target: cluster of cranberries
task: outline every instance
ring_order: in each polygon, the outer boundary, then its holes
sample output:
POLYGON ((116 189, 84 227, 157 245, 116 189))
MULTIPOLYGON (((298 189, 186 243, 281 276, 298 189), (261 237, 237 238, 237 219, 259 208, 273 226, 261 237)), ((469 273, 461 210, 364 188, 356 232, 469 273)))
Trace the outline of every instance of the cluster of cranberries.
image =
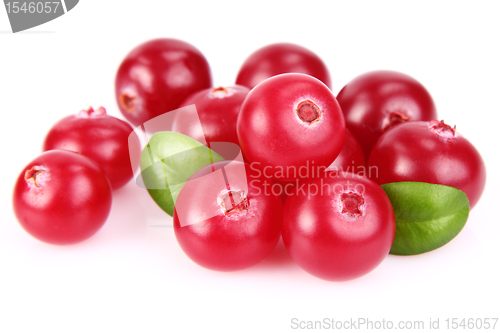
MULTIPOLYGON (((393 207, 380 184, 408 181, 448 185, 466 192, 472 207, 477 203, 485 185, 485 166, 476 149, 452 127, 438 120, 433 100, 425 88, 412 77, 394 71, 375 71, 364 74, 349 82, 335 98, 332 92, 329 72, 322 60, 308 49, 292 44, 273 44, 257 50, 244 62, 232 87, 213 87, 209 65, 202 53, 190 44, 174 39, 155 39, 139 45, 128 54, 119 67, 115 83, 116 99, 123 116, 135 126, 182 106, 196 104, 197 116, 178 112, 171 129, 202 142, 231 142, 240 146, 245 162, 227 161, 213 163, 200 169, 185 183, 175 203, 174 220, 175 235, 182 249, 193 261, 206 268, 223 271, 242 269, 258 263, 272 251, 281 237, 292 259, 307 272, 322 279, 339 281, 359 277, 374 269, 389 253, 395 236, 396 224, 393 207)), ((71 243, 87 238, 101 226, 109 212, 111 189, 122 185, 132 177, 126 141, 131 129, 127 124, 103 114, 101 109, 62 119, 48 134, 43 148, 49 151, 25 167, 16 185, 14 207, 19 220, 25 229, 39 239, 56 244, 71 243), (81 154, 65 152, 57 149, 76 151, 81 154)))
POLYGON ((28 164, 20 174, 15 185, 13 205, 18 221, 25 230, 37 239, 48 243, 61 245, 77 243, 90 237, 102 227, 110 212, 112 200, 112 191, 123 186, 134 176, 130 163, 128 140, 132 130, 131 126, 125 122, 107 114, 105 109, 101 107, 95 110, 91 107, 74 115, 67 116, 55 124, 47 134, 43 143, 43 153, 28 164))

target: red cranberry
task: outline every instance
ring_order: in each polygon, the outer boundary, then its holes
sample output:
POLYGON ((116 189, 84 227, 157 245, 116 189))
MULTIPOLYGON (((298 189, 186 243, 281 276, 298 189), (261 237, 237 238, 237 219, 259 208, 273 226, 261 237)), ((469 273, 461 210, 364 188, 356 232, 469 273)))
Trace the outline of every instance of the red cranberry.
POLYGON ((367 159, 372 148, 383 133, 394 126, 409 121, 416 121, 436 119, 437 115, 434 103, 428 91, 416 80, 405 74, 392 71, 374 71, 360 75, 347 84, 340 92, 337 97, 339 103, 345 116, 346 126, 353 134, 361 146, 367 159))
POLYGON ((121 112, 133 125, 138 126, 155 117, 178 108, 181 103, 190 95, 200 90, 208 88, 212 85, 212 80, 209 65, 202 53, 193 46, 183 41, 169 38, 162 38, 148 41, 134 48, 121 63, 116 75, 115 84, 115 96, 121 112))
POLYGON ((320 80, 329 87, 331 87, 331 83, 329 71, 323 61, 313 52, 301 46, 288 43, 278 43, 265 46, 256 51, 247 58, 240 69, 235 83, 252 88, 264 80, 275 75, 286 73, 301 73, 310 75, 320 80))

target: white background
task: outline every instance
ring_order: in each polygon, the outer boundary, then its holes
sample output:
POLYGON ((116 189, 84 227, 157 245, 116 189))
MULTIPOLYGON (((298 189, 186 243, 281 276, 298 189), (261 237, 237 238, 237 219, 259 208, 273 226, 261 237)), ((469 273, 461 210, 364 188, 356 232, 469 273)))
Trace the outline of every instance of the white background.
POLYGON ((0 332, 179 332, 183 331, 254 332, 291 332, 291 319, 308 320, 367 318, 371 320, 414 321, 440 318, 440 327, 445 328, 445 318, 500 317, 499 295, 499 206, 500 166, 498 137, 500 82, 500 2, 417 1, 413 2, 256 1, 241 3, 234 1, 202 1, 190 3, 178 1, 112 1, 82 0, 71 12, 56 20, 22 33, 12 35, 5 10, 0 7, 0 107, 2 118, 0 253, 0 332), (254 267, 234 273, 222 273, 205 270, 191 262, 177 245, 169 217, 160 210, 144 190, 131 183, 114 193, 111 215, 103 228, 91 239, 73 246, 61 247, 44 244, 30 237, 17 223, 11 207, 13 185, 21 169, 39 154, 45 134, 58 119, 89 106, 105 106, 111 114, 121 118, 114 99, 114 76, 121 59, 137 44, 156 37, 173 37, 187 41, 201 50, 210 62, 215 85, 232 85, 242 61, 254 50, 269 43, 286 41, 302 45, 316 52, 327 64, 331 72, 335 94, 351 79, 366 71, 378 69, 397 70, 413 76, 427 87, 435 100, 440 118, 453 125, 477 147, 486 162, 488 176, 486 189, 463 230, 451 243, 431 253, 409 257, 390 256, 373 272, 354 281, 339 283, 322 281, 305 273, 292 262, 281 243, 269 257, 254 267))

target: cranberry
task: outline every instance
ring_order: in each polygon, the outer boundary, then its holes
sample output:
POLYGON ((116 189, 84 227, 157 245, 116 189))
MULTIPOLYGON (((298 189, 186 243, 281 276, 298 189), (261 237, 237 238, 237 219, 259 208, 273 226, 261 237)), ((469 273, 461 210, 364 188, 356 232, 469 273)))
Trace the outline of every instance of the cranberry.
POLYGON ((269 180, 258 176, 253 170, 243 163, 225 161, 206 166, 196 172, 183 187, 176 201, 174 215, 174 229, 176 237, 181 247, 188 257, 201 266, 214 270, 223 271, 231 271, 249 267, 259 262, 273 250, 280 237, 280 230, 282 206, 280 198, 265 191, 266 186, 270 185, 269 180))
POLYGON ((194 109, 187 109, 186 112, 179 113, 175 116, 172 127, 172 130, 189 136, 203 143, 218 142, 230 142, 239 145, 236 129, 236 124, 239 111, 242 103, 249 91, 247 87, 237 85, 229 87, 219 87, 206 89, 198 92, 192 95, 180 105, 181 107, 196 104, 197 115, 194 109), (201 122, 201 127, 198 123, 201 122))
POLYGON ((110 185, 102 169, 90 159, 77 153, 61 150, 52 150, 42 154, 27 165, 20 174, 15 185, 13 196, 13 205, 15 214, 22 227, 34 237, 44 242, 60 245, 76 243, 87 239, 99 230, 106 220, 110 211, 112 197, 110 185))
POLYGON ((367 159, 372 148, 380 136, 388 129, 408 121, 432 120, 438 116, 432 98, 424 86, 408 75, 392 71, 374 71, 360 75, 347 84, 340 92, 337 97, 339 103, 344 113, 347 128, 351 131, 361 146, 367 159))
POLYGON ((318 169, 325 170, 335 159, 341 151, 345 138, 345 126, 342 112, 335 98, 327 86, 320 81, 308 75, 302 74, 289 73, 275 76, 264 81, 250 91, 241 108, 237 124, 237 129, 240 145, 243 153, 248 160, 268 173, 265 175, 282 181, 313 177, 318 174, 318 169))
POLYGON ((479 153, 468 140, 456 132, 455 128, 448 125, 441 121, 434 120, 429 122, 420 121, 403 124, 382 135, 373 149, 368 162, 368 170, 372 169, 370 175, 373 180, 380 184, 395 182, 411 181, 446 185, 458 188, 467 194, 471 209, 476 205, 485 187, 486 172, 484 163, 479 153))
POLYGON ((135 154, 129 155, 129 135, 133 135, 137 143, 139 139, 129 124, 112 116, 107 115, 105 109, 101 107, 96 110, 90 107, 89 109, 80 111, 78 114, 65 117, 55 124, 48 133, 43 144, 43 151, 58 149, 68 150, 77 152, 90 158, 96 162, 101 166, 109 180, 113 189, 119 188, 123 186, 133 177, 133 173, 130 156, 136 157, 140 156, 140 147, 132 145, 130 146, 136 150, 135 154))
POLYGON ((148 41, 134 48, 121 63, 116 75, 115 86, 115 96, 121 112, 132 124, 138 126, 155 117, 175 109, 190 95, 200 90, 208 88, 212 85, 212 80, 209 65, 202 53, 192 45, 176 39, 164 38, 148 41))
POLYGON ((256 51, 247 58, 243 64, 237 76, 236 83, 242 85, 252 88, 264 80, 275 75, 286 73, 301 73, 310 75, 320 80, 331 88, 330 74, 324 62, 313 52, 301 46, 288 43, 277 43, 263 47, 256 51))
POLYGON ((339 176, 338 173, 330 172, 324 178, 312 179, 301 182, 295 192, 287 198, 283 210, 282 235, 284 244, 293 260, 305 271, 321 279, 336 281, 350 280, 361 276, 371 271, 380 264, 390 251, 395 235, 396 225, 395 216, 391 203, 382 188, 367 178, 348 173, 344 176, 339 176))

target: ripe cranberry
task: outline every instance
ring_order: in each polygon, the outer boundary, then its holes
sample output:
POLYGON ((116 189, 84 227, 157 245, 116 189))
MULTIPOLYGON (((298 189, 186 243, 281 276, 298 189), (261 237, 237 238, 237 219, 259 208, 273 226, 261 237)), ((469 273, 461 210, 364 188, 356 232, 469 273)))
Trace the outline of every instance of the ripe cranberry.
POLYGON ((174 215, 174 229, 176 237, 181 247, 188 257, 201 266, 214 270, 223 271, 231 271, 249 267, 259 262, 269 254, 275 247, 280 237, 280 230, 282 206, 280 198, 265 191, 265 187, 271 184, 267 179, 260 177, 244 163, 223 161, 208 165, 197 171, 183 187, 176 201, 174 215))
POLYGON ((390 128, 404 122, 436 119, 437 115, 434 103, 428 91, 417 81, 408 75, 392 71, 374 71, 360 75, 347 84, 339 93, 337 99, 344 113, 347 128, 351 131, 361 146, 367 159, 372 148, 380 136, 390 128))
POLYGON ((112 193, 110 185, 102 169, 92 160, 82 155, 72 152, 61 150, 52 150, 42 154, 27 165, 20 174, 15 185, 13 196, 13 206, 15 215, 23 228, 34 237, 44 242, 60 245, 76 243, 87 239, 99 230, 106 220, 111 208, 112 193))
POLYGON ((127 120, 137 127, 150 119, 175 109, 190 95, 200 90, 208 88, 212 85, 212 80, 209 65, 202 53, 192 45, 176 39, 164 38, 148 41, 134 48, 121 63, 116 75, 115 84, 115 94, 120 110, 127 120))
POLYGON ((390 251, 395 235, 396 225, 395 216, 391 203, 382 188, 370 179, 352 174, 341 176, 337 173, 331 172, 324 178, 312 179, 301 182, 296 192, 288 197, 283 207, 282 235, 283 241, 291 257, 302 269, 319 278, 334 281, 350 280, 361 276, 371 271, 380 264, 390 251))
POLYGON ((355 138, 350 131, 346 129, 346 135, 344 144, 340 153, 335 160, 327 169, 327 170, 356 173, 364 171, 366 168, 366 163, 363 152, 361 147, 355 138))
POLYGON ((218 142, 230 142, 239 145, 236 129, 236 124, 239 111, 242 104, 249 91, 247 87, 237 85, 229 87, 219 87, 206 89, 198 92, 190 96, 182 103, 180 107, 196 104, 197 115, 194 109, 188 109, 184 112, 176 114, 173 122, 172 130, 189 136, 203 143, 218 142), (199 126, 198 118, 201 123, 199 126))
POLYGON ((479 153, 471 143, 453 128, 442 121, 433 120, 429 122, 413 122, 402 124, 383 135, 373 149, 368 162, 368 167, 371 171, 371 178, 379 184, 395 182, 412 181, 446 185, 461 189, 468 197, 471 209, 476 205, 484 189, 486 177, 485 165, 479 153))
MULTIPOLYGON (((43 144, 43 151, 58 149, 73 151, 89 157, 101 166, 110 182, 113 189, 119 188, 123 186, 133 177, 133 173, 129 151, 129 135, 134 135, 136 142, 140 141, 137 136, 129 124, 112 116, 107 115, 105 109, 101 107, 96 110, 90 107, 89 109, 80 111, 78 114, 65 117, 55 124, 48 133, 43 144)), ((130 156, 138 157, 140 154, 140 147, 130 146, 135 147, 136 152, 130 156)))
POLYGON ((278 43, 265 46, 256 51, 247 58, 243 64, 237 76, 236 84, 243 85, 252 88, 264 80, 275 75, 286 73, 301 73, 310 75, 320 80, 329 87, 331 87, 331 83, 329 71, 323 61, 313 52, 301 46, 288 43, 278 43))
POLYGON ((341 151, 345 138, 345 126, 342 112, 335 98, 327 86, 320 81, 308 75, 302 74, 288 73, 275 76, 264 81, 250 91, 241 108, 237 124, 237 129, 240 145, 244 155, 249 161, 268 170, 267 174, 271 177, 283 181, 313 177, 317 174, 318 168, 326 168, 332 163, 341 151))

